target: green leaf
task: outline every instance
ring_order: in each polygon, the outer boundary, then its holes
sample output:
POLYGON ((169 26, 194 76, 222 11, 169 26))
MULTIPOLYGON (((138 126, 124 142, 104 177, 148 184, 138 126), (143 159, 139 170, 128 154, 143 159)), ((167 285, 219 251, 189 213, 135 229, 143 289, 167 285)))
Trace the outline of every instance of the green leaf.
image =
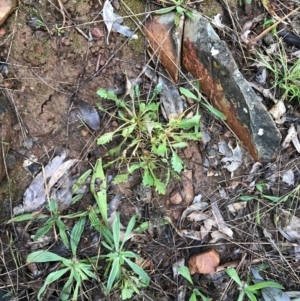
POLYGON ((109 132, 104 134, 99 138, 97 140, 97 144, 100 145, 106 144, 108 142, 112 140, 114 133, 115 132, 109 132))
POLYGON ((193 290, 193 292, 190 297, 189 300, 190 301, 197 301, 197 297, 195 292, 193 290))
POLYGON ((110 272, 107 284, 107 290, 110 291, 113 285, 114 281, 120 277, 121 273, 120 259, 118 258, 116 258, 113 262, 110 272))
POLYGON ((57 214, 58 214, 58 204, 56 200, 52 199, 51 199, 48 204, 49 205, 49 209, 52 213, 57 214))
POLYGON ((25 214, 18 216, 17 216, 11 219, 7 222, 9 224, 15 222, 19 222, 31 220, 40 219, 48 218, 49 216, 45 214, 39 214, 31 213, 27 213, 29 214, 25 214))
POLYGON ((262 197, 273 202, 278 202, 283 198, 274 196, 262 194, 262 197))
POLYGON ((153 177, 153 186, 154 186, 156 191, 160 194, 163 194, 163 196, 166 192, 166 185, 161 182, 157 177, 153 177))
POLYGON ((200 296, 203 301, 210 301, 210 299, 208 298, 197 289, 193 289, 193 293, 194 293, 199 296, 200 296))
POLYGON ((128 168, 128 172, 131 173, 133 172, 142 166, 142 163, 135 163, 131 164, 128 168))
POLYGON ((86 217, 81 217, 77 223, 74 226, 71 233, 70 243, 71 245, 72 254, 75 258, 76 255, 77 247, 84 229, 86 221, 86 217))
POLYGON ((243 201, 250 201, 254 199, 254 196, 248 195, 243 195, 245 196, 241 196, 237 198, 238 200, 243 201))
POLYGON ((148 186, 146 185, 153 186, 154 182, 154 180, 151 174, 150 173, 148 168, 145 168, 144 171, 143 178, 142 183, 143 181, 143 185, 148 186))
POLYGON ((254 296, 253 292, 249 291, 248 288, 249 287, 245 288, 245 292, 248 297, 250 300, 251 301, 257 301, 257 299, 255 295, 254 296))
POLYGON ((235 269, 233 268, 229 268, 225 270, 227 271, 226 272, 230 278, 231 277, 240 287, 243 287, 243 284, 240 279, 235 269))
POLYGON ((53 227, 54 223, 54 219, 52 218, 48 220, 45 226, 38 230, 34 236, 33 240, 37 240, 44 235, 49 232, 52 227, 53 227))
POLYGON ((209 104, 203 103, 204 106, 213 114, 217 117, 221 119, 222 120, 226 120, 226 116, 221 112, 213 107, 209 104))
POLYGON ((183 167, 183 162, 182 160, 175 151, 172 150, 172 156, 171 161, 172 167, 174 170, 174 171, 178 172, 178 173, 182 171, 183 167))
POLYGON ((114 219, 112 227, 113 235, 114 244, 116 252, 119 252, 120 250, 119 246, 120 244, 120 216, 119 212, 117 212, 114 219))
POLYGON ((114 184, 122 183, 128 180, 129 174, 130 173, 125 173, 127 174, 122 174, 118 175, 114 178, 113 183, 114 184))
POLYGON ((176 6, 176 10, 179 14, 183 14, 185 11, 185 9, 180 6, 176 6))
MULTIPOLYGON (((161 142, 155 150, 155 152, 154 153, 158 155, 163 157, 164 156, 166 155, 167 151, 167 149, 166 140, 162 140, 161 142)), ((153 145, 152 148, 153 150, 153 145)))
POLYGON ((66 234, 67 227, 66 226, 61 220, 59 217, 57 220, 56 218, 56 225, 58 226, 59 230, 60 237, 63 243, 68 250, 69 247, 69 240, 66 234))
POLYGON ((172 146, 174 148, 183 148, 187 147, 188 144, 185 142, 176 142, 178 143, 173 143, 172 146))
POLYGON ((105 90, 105 89, 102 88, 98 90, 97 93, 99 96, 105 99, 107 99, 111 100, 116 101, 118 102, 119 100, 117 96, 116 96, 114 92, 105 90))
POLYGON ((91 191, 93 194, 95 198, 101 215, 106 225, 107 223, 108 225, 107 209, 108 211, 107 202, 107 184, 106 177, 105 177, 102 165, 102 160, 101 158, 97 160, 92 177, 91 182, 91 191), (96 185, 100 185, 99 186, 96 192, 96 185), (98 182, 99 184, 96 183, 98 182))
POLYGON ((74 184, 73 183, 72 190, 72 194, 75 194, 85 183, 90 174, 91 174, 92 170, 93 169, 90 169, 88 170, 80 176, 74 184))
POLYGON ((176 8, 176 6, 171 6, 173 7, 163 8, 155 11, 156 14, 165 14, 169 12, 170 12, 176 8))
POLYGON ((126 262, 136 274, 140 276, 143 283, 144 284, 148 286, 150 282, 150 278, 146 272, 139 266, 127 258, 125 256, 124 259, 126 262))
POLYGON ((187 280, 188 280, 191 285, 194 285, 193 281, 190 274, 189 268, 185 266, 181 266, 180 268, 179 266, 178 273, 181 275, 187 280))
POLYGON ((122 135, 123 137, 127 137, 133 132, 136 127, 136 124, 132 124, 132 125, 125 127, 122 131, 122 135))
POLYGON ((248 290, 253 292, 259 290, 263 288, 271 287, 280 289, 284 289, 284 287, 280 284, 276 282, 272 281, 264 281, 246 287, 247 292, 248 290))
POLYGON ((41 300, 41 296, 42 294, 45 290, 48 285, 52 283, 61 278, 64 274, 70 270, 70 268, 68 267, 57 271, 51 272, 47 277, 45 281, 43 286, 41 288, 38 293, 38 300, 41 300))
POLYGON ((92 207, 90 207, 89 210, 89 219, 92 226, 93 227, 99 232, 101 231, 100 222, 100 220, 97 215, 94 208, 92 207))
POLYGON ((137 216, 135 215, 133 216, 132 216, 127 226, 125 234, 123 238, 122 243, 120 247, 121 251, 123 247, 125 242, 129 239, 130 235, 132 232, 135 225, 137 216))
POLYGON ((58 255, 49 251, 40 250, 29 254, 26 261, 27 263, 32 262, 41 263, 48 262, 61 261, 66 265, 70 264, 70 260, 66 259, 65 258, 58 255))
POLYGON ((70 275, 67 281, 63 287, 60 294, 60 297, 62 301, 69 301, 69 297, 71 293, 72 287, 74 280, 74 272, 71 268, 70 275))
POLYGON ((192 20, 195 18, 194 14, 191 12, 187 10, 186 9, 185 13, 188 17, 189 18, 192 20))
POLYGON ((181 94, 189 98, 196 100, 198 100, 198 97, 190 91, 189 90, 182 87, 180 87, 180 90, 179 88, 181 94))

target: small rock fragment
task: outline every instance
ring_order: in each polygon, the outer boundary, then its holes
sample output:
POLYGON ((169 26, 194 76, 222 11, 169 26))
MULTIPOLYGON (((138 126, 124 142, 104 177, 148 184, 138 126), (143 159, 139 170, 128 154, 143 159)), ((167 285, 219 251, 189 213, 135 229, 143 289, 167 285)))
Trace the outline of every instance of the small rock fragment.
POLYGON ((220 261, 220 257, 218 253, 213 249, 210 250, 205 252, 197 254, 193 256, 189 259, 188 264, 190 272, 192 275, 196 273, 203 274, 212 274, 216 272, 216 269, 219 265, 220 261))

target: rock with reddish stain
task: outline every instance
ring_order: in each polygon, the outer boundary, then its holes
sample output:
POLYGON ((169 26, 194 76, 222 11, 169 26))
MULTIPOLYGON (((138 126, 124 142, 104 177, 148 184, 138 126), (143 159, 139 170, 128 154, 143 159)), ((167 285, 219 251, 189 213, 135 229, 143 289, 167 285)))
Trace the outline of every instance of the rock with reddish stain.
POLYGON ((212 274, 216 272, 216 269, 219 265, 220 261, 220 257, 218 253, 213 249, 210 250, 205 252, 197 254, 193 256, 189 259, 188 264, 191 275, 196 274, 194 273, 205 274, 212 274))
POLYGON ((146 20, 144 31, 148 39, 149 44, 155 56, 159 58, 162 64, 166 69, 169 74, 175 83, 178 81, 180 66, 181 55, 182 35, 183 31, 184 15, 180 16, 179 24, 176 26, 174 22, 175 12, 171 12, 166 14, 160 15, 156 15, 146 20))
POLYGON ((237 67, 232 55, 223 41, 221 41, 212 27, 206 19, 198 14, 194 14, 194 20, 188 19, 185 21, 184 31, 182 57, 182 66, 195 77, 199 80, 202 91, 206 94, 213 106, 223 113, 227 118, 226 123, 244 144, 256 160, 263 162, 271 161, 275 159, 280 148, 281 135, 270 115, 264 106, 258 99, 256 95, 237 67))
POLYGON ((17 0, 1 0, 0 3, 0 25, 1 25, 5 22, 9 15, 13 12, 17 5, 17 0))

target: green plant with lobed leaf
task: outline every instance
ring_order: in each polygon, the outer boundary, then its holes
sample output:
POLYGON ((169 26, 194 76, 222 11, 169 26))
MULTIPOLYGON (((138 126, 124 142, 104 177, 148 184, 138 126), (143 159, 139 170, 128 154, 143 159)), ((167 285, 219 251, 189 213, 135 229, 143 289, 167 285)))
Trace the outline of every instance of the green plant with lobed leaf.
MULTIPOLYGON (((190 140, 198 141, 201 137, 200 128, 200 116, 198 110, 193 117, 188 118, 183 115, 178 118, 170 120, 164 123, 159 120, 159 103, 154 100, 161 90, 161 85, 158 85, 148 103, 141 101, 139 87, 135 86, 133 93, 131 93, 131 102, 127 103, 123 100, 118 98, 114 93, 101 89, 97 93, 101 98, 112 100, 118 108, 118 118, 120 125, 116 130, 103 134, 97 141, 98 145, 104 145, 113 140, 119 141, 118 146, 111 149, 107 152, 107 155, 118 157, 107 164, 107 166, 117 162, 120 166, 124 163, 127 167, 127 171, 117 176, 114 180, 116 183, 127 180, 130 174, 139 169, 143 171, 143 184, 155 187, 157 192, 164 194, 171 174, 175 175, 183 170, 183 162, 178 154, 178 150, 185 148, 190 140), (165 170, 162 177, 162 170, 165 170)), ((109 114, 101 105, 98 105, 99 109, 109 114)))

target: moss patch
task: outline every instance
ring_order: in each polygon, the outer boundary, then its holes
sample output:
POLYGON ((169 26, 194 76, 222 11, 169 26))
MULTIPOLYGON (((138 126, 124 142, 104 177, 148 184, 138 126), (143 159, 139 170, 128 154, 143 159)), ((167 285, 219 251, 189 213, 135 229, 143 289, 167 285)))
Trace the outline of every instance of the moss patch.
MULTIPOLYGON (((128 0, 124 1, 121 1, 120 10, 116 12, 121 15, 124 19, 124 24, 133 30, 137 27, 136 23, 142 21, 145 17, 145 12, 146 6, 145 1, 139 0, 128 0)), ((130 40, 128 44, 130 45, 132 49, 135 53, 139 53, 143 51, 144 50, 144 46, 143 33, 139 31, 137 32, 138 36, 138 40, 130 40)))

